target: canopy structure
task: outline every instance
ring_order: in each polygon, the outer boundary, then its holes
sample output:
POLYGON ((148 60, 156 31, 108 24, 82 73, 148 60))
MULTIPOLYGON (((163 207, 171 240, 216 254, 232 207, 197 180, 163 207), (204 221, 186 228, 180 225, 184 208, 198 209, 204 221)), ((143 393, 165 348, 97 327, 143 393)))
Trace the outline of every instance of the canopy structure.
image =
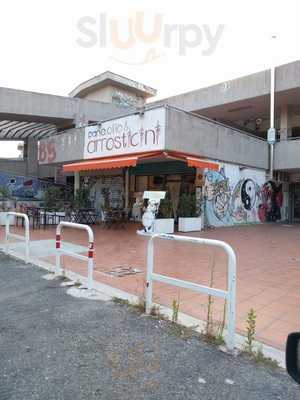
POLYGON ((119 157, 115 158, 88 161, 69 164, 63 166, 63 170, 66 172, 75 172, 93 170, 111 169, 136 166, 139 157, 119 157))
POLYGON ((153 161, 157 160, 168 159, 176 159, 180 161, 187 162, 187 166, 198 168, 208 168, 214 170, 219 170, 219 164, 211 161, 188 155, 183 153, 163 151, 164 152, 151 152, 134 155, 113 157, 109 158, 96 159, 63 165, 64 172, 76 172, 92 170, 101 170, 118 168, 135 167, 139 161, 154 159, 153 161))
POLYGON ((18 121, 0 120, 0 140, 24 140, 30 138, 34 138, 38 140, 52 135, 57 133, 57 128, 55 124, 51 123, 45 123, 22 121, 18 121))

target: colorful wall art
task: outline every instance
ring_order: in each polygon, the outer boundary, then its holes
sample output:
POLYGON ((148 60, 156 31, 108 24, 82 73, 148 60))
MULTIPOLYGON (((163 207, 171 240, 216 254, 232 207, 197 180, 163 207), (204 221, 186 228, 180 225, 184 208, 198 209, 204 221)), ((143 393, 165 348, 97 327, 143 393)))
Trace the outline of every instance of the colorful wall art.
POLYGON ((45 190, 48 186, 54 184, 44 181, 40 180, 36 178, 30 178, 22 176, 10 175, 11 174, 0 173, 0 188, 6 188, 9 192, 11 197, 17 200, 27 200, 25 201, 42 200, 43 198, 43 194, 45 190))
POLYGON ((280 213, 280 209, 282 205, 282 188, 273 182, 266 182, 266 175, 265 171, 241 167, 237 165, 224 164, 219 171, 207 170, 205 174, 204 202, 206 225, 211 226, 222 226, 239 224, 265 222, 266 221, 275 221, 281 218, 280 213))

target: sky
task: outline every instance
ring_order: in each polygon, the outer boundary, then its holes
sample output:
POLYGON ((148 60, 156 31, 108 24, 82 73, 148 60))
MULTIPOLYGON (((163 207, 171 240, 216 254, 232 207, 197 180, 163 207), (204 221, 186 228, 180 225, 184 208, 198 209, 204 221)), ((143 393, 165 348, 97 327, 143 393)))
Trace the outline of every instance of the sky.
POLYGON ((203 87, 269 68, 272 63, 283 64, 300 58, 298 40, 300 32, 299 16, 300 6, 295 0, 275 1, 252 0, 247 2, 231 0, 223 1, 165 1, 147 0, 110 1, 25 0, 2 0, 0 18, 1 71, 0 76, 0 86, 61 95, 65 96, 82 81, 109 70, 141 82, 158 90, 157 99, 203 87), (131 40, 126 49, 122 48, 130 33, 131 40), (212 38, 216 39, 214 46, 210 46, 212 38), (132 31, 127 27, 130 20, 132 24, 132 31), (161 24, 154 29, 156 21, 161 24), (151 32, 155 33, 154 37, 150 37, 151 32), (275 34, 277 39, 270 39, 275 34))
MULTIPOLYGON (((300 59, 299 41, 300 33, 299 15, 300 7, 299 2, 292 0, 278 1, 254 0, 250 1, 224 0, 195 1, 143 0, 87 0, 83 1, 57 0, 2 0, 0 18, 0 47, 1 51, 0 86, 65 96, 80 83, 107 70, 120 74, 157 89, 157 95, 153 100, 159 99, 218 83, 269 68, 273 64, 278 65, 300 59)), ((0 156, 16 157, 15 145, 1 143, 0 156)))

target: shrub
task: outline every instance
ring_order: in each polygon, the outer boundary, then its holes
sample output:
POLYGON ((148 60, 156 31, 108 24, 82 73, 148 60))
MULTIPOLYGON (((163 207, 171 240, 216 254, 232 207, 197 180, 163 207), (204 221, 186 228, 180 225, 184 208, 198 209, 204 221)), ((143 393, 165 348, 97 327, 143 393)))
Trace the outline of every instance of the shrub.
POLYGON ((49 186, 44 193, 44 207, 50 210, 58 211, 62 209, 63 209, 64 204, 63 197, 63 191, 61 187, 55 186, 49 186))
POLYGON ((158 217, 161 218, 173 218, 174 215, 172 202, 170 198, 167 195, 166 198, 162 200, 161 201, 160 203, 158 217))
POLYGON ((178 216, 183 218, 196 217, 196 199, 195 195, 187 194, 183 194, 180 198, 178 212, 178 216))
POLYGON ((76 208, 89 208, 91 207, 90 194, 90 190, 86 187, 80 187, 76 192, 74 202, 76 208))

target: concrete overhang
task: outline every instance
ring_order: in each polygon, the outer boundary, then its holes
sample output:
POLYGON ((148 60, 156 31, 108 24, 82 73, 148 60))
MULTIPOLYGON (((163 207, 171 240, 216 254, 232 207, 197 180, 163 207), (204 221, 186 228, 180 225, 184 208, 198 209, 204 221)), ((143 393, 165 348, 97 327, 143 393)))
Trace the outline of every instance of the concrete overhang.
POLYGON ((156 95, 157 91, 150 87, 133 80, 127 78, 109 71, 107 71, 90 79, 78 85, 75 89, 70 92, 70 97, 84 98, 91 92, 105 87, 111 85, 119 87, 122 89, 129 90, 139 96, 144 98, 148 98, 156 95))
MULTIPOLYGON (((124 108, 111 104, 83 99, 52 95, 41 93, 19 90, 8 88, 0 88, 0 140, 23 139, 33 138, 38 139, 54 134, 59 131, 71 128, 76 124, 76 120, 82 118, 86 123, 102 121, 104 119, 115 117, 124 113, 124 108)), ((126 111, 131 112, 137 110, 130 106, 126 111)))
MULTIPOLYGON (((264 169, 268 169, 268 146, 266 141, 252 136, 228 126, 172 107, 166 106, 165 131, 165 142, 162 150, 173 152, 180 152, 194 156, 223 162, 236 163, 242 166, 264 169)), ((58 164, 78 161, 84 159, 84 150, 85 130, 83 128, 66 131, 62 134, 51 137, 51 144, 56 148, 55 157, 50 163, 49 160, 40 160, 41 164, 58 164)), ((146 108, 144 113, 160 107, 146 108)), ((48 145, 48 139, 45 139, 44 146, 48 145)), ((127 114, 123 117, 129 116, 130 118, 131 114, 127 114)))

